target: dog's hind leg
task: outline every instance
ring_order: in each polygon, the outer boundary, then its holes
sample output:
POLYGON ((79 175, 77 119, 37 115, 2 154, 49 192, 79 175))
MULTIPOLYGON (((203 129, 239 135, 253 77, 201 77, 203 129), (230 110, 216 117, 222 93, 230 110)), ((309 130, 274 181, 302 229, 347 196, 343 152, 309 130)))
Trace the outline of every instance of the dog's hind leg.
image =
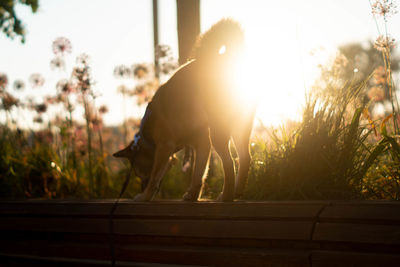
POLYGON ((202 184, 204 175, 206 175, 206 171, 208 167, 208 163, 210 155, 211 145, 209 136, 208 132, 202 136, 198 140, 195 145, 194 149, 194 153, 193 155, 195 158, 194 164, 194 168, 192 173, 192 177, 191 184, 188 191, 183 195, 183 200, 188 201, 196 201, 200 194, 202 188, 202 184))
POLYGON ((233 162, 229 148, 230 135, 225 133, 223 134, 219 132, 215 132, 211 131, 211 138, 213 146, 220 157, 222 161, 223 165, 224 173, 224 184, 222 193, 218 196, 218 201, 233 201, 234 195, 235 186, 234 173, 234 166, 233 162))
POLYGON ((233 133, 233 138, 239 159, 239 168, 237 173, 235 191, 235 198, 240 198, 243 196, 244 190, 247 180, 250 163, 251 158, 249 148, 249 141, 252 128, 252 123, 248 123, 251 124, 241 129, 241 130, 233 133))
POLYGON ((167 171, 169 167, 169 157, 173 154, 175 146, 171 144, 163 144, 157 146, 155 152, 155 156, 153 165, 149 181, 143 193, 137 195, 134 199, 136 201, 150 201, 154 196, 158 190, 160 185, 161 180, 167 171))

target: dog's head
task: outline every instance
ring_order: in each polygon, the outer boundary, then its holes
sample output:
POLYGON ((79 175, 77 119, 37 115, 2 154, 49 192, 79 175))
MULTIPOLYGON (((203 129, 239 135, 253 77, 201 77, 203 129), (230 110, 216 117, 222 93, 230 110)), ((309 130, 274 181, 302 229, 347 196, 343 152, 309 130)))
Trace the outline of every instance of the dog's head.
POLYGON ((134 140, 125 148, 113 154, 114 157, 121 158, 127 158, 130 162, 135 172, 135 175, 141 178, 142 184, 142 192, 145 188, 149 180, 154 160, 154 155, 155 149, 153 145, 146 143, 140 135, 136 134, 134 140))

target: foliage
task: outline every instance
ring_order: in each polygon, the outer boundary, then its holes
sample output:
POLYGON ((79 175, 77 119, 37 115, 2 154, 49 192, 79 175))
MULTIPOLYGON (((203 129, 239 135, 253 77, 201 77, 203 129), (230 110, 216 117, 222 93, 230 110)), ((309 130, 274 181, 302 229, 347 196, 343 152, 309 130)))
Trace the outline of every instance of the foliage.
POLYGON ((25 41, 25 37, 26 31, 25 27, 22 22, 17 16, 15 9, 15 4, 21 4, 26 5, 30 7, 33 13, 37 12, 39 5, 39 0, 0 0, 0 30, 8 37, 12 39, 17 36, 21 37, 21 42, 24 43, 25 41))

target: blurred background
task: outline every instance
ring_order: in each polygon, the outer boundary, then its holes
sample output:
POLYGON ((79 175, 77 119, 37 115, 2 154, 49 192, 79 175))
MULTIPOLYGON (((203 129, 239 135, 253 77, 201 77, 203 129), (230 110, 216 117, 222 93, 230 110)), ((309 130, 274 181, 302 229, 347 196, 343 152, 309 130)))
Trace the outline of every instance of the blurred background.
MULTIPOLYGON (((19 94, 23 96, 41 97, 54 93, 57 82, 63 78, 67 78, 77 56, 83 53, 90 55, 92 75, 96 84, 94 89, 99 96, 96 102, 108 105, 109 112, 103 116, 107 125, 117 125, 123 122, 122 97, 117 91, 119 85, 135 86, 134 79, 116 79, 113 73, 115 67, 122 64, 128 66, 140 63, 150 63, 154 61, 153 9, 151 0, 119 1, 83 1, 41 0, 36 13, 27 5, 15 4, 15 12, 26 27, 25 43, 7 38, 4 34, 0 36, 0 71, 6 73, 11 83, 16 80, 22 80, 29 87, 28 81, 31 74, 39 72, 46 80, 41 89, 33 91, 28 88, 19 94), (64 68, 53 70, 50 64, 54 57, 52 42, 59 37, 66 37, 71 43, 71 52, 64 57, 65 64, 64 68)), ((365 0, 347 1, 324 1, 310 0, 302 2, 296 1, 212 1, 202 0, 200 4, 200 30, 203 31, 223 17, 231 17, 239 21, 245 30, 249 49, 249 69, 252 74, 247 82, 260 88, 263 97, 258 116, 267 124, 278 124, 285 119, 294 119, 299 112, 304 99, 305 89, 311 86, 319 74, 318 64, 325 64, 336 56, 338 47, 352 43, 358 43, 365 47, 379 35, 372 15, 369 2, 365 0)), ((158 44, 169 45, 173 58, 178 59, 177 9, 175 0, 163 0, 158 3, 158 44)), ((388 22, 387 28, 393 36, 399 36, 399 16, 394 16, 388 22)), ((141 117, 143 109, 131 104, 125 111, 127 116, 141 117)), ((35 127, 31 119, 23 123, 35 127)), ((0 118, 4 120, 4 113, 0 118)))
MULTIPOLYGON (((339 0, 277 1, 245 0, 161 0, 119 0, 115 1, 97 0, 32 0, 18 1, 8 0, 0 5, 0 71, 2 143, 1 195, 5 197, 115 197, 127 167, 109 156, 132 139, 148 102, 161 83, 167 80, 177 67, 186 61, 196 36, 224 17, 230 17, 240 22, 246 33, 246 59, 238 80, 245 93, 257 99, 258 105, 252 144, 253 162, 248 197, 254 199, 311 199, 328 197, 341 198, 398 198, 399 179, 398 120, 398 100, 396 95, 399 61, 395 40, 400 34, 400 19, 395 1, 339 0), (313 177, 307 184, 304 177, 313 177), (322 169, 316 170, 319 161, 322 169), (285 163, 292 166, 289 171, 285 163)), ((181 171, 178 163, 168 176, 160 193, 161 198, 175 198, 182 195, 189 175, 181 171)), ((213 155, 205 196, 214 197, 220 189, 223 174, 217 156, 213 155)), ((134 179, 130 192, 130 197, 139 190, 140 179, 134 179)))

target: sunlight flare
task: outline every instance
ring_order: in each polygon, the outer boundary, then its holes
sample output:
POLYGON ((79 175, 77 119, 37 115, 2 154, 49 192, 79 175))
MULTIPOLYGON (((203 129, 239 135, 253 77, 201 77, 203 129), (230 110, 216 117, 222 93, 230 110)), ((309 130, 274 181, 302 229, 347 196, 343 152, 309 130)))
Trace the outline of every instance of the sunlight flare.
POLYGON ((282 40, 282 47, 275 47, 276 43, 272 45, 268 35, 261 35, 254 30, 254 25, 250 24, 246 24, 244 28, 246 32, 246 50, 243 57, 235 70, 234 81, 238 98, 252 106, 257 105, 257 117, 264 125, 278 125, 283 123, 287 120, 296 120, 300 119, 301 111, 305 101, 305 95, 321 72, 317 66, 327 64, 335 53, 333 48, 326 48, 322 46, 323 43, 313 39, 312 43, 302 44, 307 46, 298 50, 299 43, 294 37, 290 38, 286 36, 287 40, 282 40), (321 43, 321 46, 313 47, 317 43, 321 43))

